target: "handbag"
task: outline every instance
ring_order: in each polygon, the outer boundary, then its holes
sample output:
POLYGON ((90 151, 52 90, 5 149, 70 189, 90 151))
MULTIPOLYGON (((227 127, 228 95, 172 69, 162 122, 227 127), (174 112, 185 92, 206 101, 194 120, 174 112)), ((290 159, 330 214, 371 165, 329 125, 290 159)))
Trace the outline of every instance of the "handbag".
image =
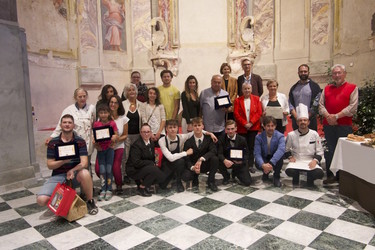
POLYGON ((67 216, 67 215, 74 200, 76 196, 76 190, 71 187, 65 181, 62 183, 58 183, 55 188, 48 202, 48 208, 54 213, 59 216, 67 216))
POLYGON ((160 168, 161 168, 161 165, 163 157, 162 151, 160 147, 155 147, 155 165, 160 168))

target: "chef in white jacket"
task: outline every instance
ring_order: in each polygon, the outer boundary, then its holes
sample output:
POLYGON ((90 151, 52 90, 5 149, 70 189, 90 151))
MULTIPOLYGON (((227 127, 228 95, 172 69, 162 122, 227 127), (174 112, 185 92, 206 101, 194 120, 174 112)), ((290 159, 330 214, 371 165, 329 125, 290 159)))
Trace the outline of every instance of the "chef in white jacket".
POLYGON ((289 158, 289 163, 286 168, 286 174, 293 178, 293 186, 298 186, 300 173, 302 171, 307 172, 307 186, 310 187, 314 186, 314 180, 323 178, 324 174, 320 164, 323 154, 323 149, 320 137, 316 131, 309 129, 308 125, 310 124, 308 110, 306 105, 301 104, 296 108, 297 114, 297 121, 298 129, 288 133, 286 141, 286 149, 285 158, 289 158))

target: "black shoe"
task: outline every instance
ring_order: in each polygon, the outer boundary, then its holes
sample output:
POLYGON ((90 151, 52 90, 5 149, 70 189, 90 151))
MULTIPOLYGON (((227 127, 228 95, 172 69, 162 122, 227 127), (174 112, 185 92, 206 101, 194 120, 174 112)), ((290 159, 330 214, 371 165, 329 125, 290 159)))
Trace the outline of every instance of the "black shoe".
POLYGON ((128 176, 124 176, 123 179, 123 184, 130 184, 131 182, 130 178, 128 176))
POLYGON ((178 193, 183 192, 185 191, 184 187, 181 182, 182 181, 178 182, 177 183, 177 191, 178 193))
POLYGON ((314 179, 310 178, 307 178, 307 187, 315 187, 314 183, 314 179))
POLYGON ((337 182, 337 178, 334 176, 329 176, 331 177, 327 177, 327 179, 323 181, 323 184, 326 184, 324 185, 329 184, 333 184, 337 182))
POLYGON ((262 177, 262 181, 265 182, 269 180, 268 174, 263 173, 262 177))
POLYGON ((116 191, 116 195, 122 195, 123 193, 123 191, 122 186, 118 185, 117 186, 116 191))
POLYGON ((98 212, 98 208, 95 203, 94 199, 90 199, 92 200, 87 201, 87 204, 86 202, 88 213, 91 215, 96 215, 98 212))
POLYGON ((224 178, 222 182, 222 185, 228 185, 229 183, 229 178, 224 178))
POLYGON ((208 183, 208 187, 211 191, 215 192, 219 190, 218 189, 215 183, 208 183))
POLYGON ((148 192, 146 188, 139 188, 138 190, 138 194, 144 197, 149 197, 153 195, 149 192, 148 192))
POLYGON ((199 183, 198 178, 194 178, 192 182, 192 187, 195 188, 193 187, 198 187, 199 185, 199 183))
POLYGON ((297 186, 299 186, 299 174, 298 177, 293 177, 292 184, 294 187, 297 186))
POLYGON ((275 187, 281 187, 281 183, 279 178, 276 178, 274 177, 273 183, 275 187))
POLYGON ((255 173, 256 171, 257 170, 253 167, 250 167, 249 171, 251 172, 249 173, 255 173))

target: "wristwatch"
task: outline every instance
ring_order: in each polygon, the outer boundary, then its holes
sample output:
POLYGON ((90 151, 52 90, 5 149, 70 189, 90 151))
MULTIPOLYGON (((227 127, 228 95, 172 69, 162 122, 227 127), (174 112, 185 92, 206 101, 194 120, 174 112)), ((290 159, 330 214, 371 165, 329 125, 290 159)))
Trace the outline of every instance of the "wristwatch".
POLYGON ((335 115, 336 120, 340 119, 339 118, 338 114, 335 114, 335 115))

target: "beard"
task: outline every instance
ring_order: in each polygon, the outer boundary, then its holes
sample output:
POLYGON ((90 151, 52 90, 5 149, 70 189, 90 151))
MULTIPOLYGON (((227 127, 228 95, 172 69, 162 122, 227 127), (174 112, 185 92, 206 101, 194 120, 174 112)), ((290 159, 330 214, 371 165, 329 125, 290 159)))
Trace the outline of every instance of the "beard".
POLYGON ((299 75, 300 80, 303 80, 304 81, 308 79, 308 75, 299 75))

